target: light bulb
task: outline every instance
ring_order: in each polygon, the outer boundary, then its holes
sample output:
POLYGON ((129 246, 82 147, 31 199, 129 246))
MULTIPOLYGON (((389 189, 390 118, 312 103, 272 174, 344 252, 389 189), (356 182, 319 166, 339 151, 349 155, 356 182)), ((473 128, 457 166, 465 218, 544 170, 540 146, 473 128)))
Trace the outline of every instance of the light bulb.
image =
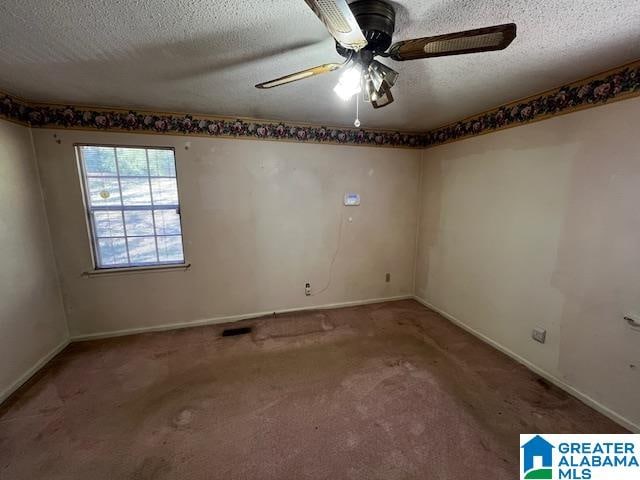
POLYGON ((344 72, 343 73, 340 78, 340 82, 348 86, 355 87, 360 85, 360 82, 362 70, 360 66, 356 64, 344 72))
POLYGON ((340 76, 338 83, 334 88, 334 92, 343 100, 346 101, 350 100, 353 96, 361 91, 361 80, 362 70, 359 65, 355 65, 347 70, 340 76))
POLYGON ((344 86, 342 83, 338 83, 334 88, 334 92, 345 102, 350 100, 359 90, 355 90, 351 88, 344 86))

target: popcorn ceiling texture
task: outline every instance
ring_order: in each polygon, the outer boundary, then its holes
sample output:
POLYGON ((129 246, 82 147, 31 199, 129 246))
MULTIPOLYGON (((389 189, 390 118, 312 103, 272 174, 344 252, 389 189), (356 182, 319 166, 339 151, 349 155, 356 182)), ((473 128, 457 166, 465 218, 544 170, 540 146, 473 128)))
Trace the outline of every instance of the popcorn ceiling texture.
MULTIPOLYGON (((37 0, 5 0, 0 6, 0 86, 13 93, 33 100, 135 107, 167 111, 181 111, 304 122, 327 125, 352 125, 355 104, 342 102, 332 92, 337 72, 267 91, 256 90, 253 84, 314 65, 340 60, 325 29, 302 0, 221 1, 217 0, 177 0, 172 2, 91 0, 83 2, 41 2, 37 0)), ((384 61, 401 72, 394 94, 397 102, 382 110, 360 109, 363 127, 426 131, 497 105, 579 79, 640 57, 640 45, 637 26, 640 22, 640 3, 636 0, 584 1, 470 0, 406 0, 394 2, 397 12, 396 40, 444 33, 512 21, 518 23, 518 37, 506 51, 409 62, 384 61)))

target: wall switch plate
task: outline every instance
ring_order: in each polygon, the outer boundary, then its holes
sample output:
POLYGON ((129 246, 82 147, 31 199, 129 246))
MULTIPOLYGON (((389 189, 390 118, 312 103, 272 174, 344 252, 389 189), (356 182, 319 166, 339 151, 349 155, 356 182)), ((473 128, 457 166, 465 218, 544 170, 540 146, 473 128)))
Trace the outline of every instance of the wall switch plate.
POLYGON ((532 330, 532 338, 536 341, 544 344, 546 340, 546 330, 539 327, 537 327, 532 330))
POLYGON ((360 204, 360 195, 356 193, 351 193, 349 192, 344 194, 344 205, 347 206, 359 206, 360 204))
POLYGON ((385 278, 385 282, 388 283, 391 281, 391 275, 390 273, 386 273, 385 278))

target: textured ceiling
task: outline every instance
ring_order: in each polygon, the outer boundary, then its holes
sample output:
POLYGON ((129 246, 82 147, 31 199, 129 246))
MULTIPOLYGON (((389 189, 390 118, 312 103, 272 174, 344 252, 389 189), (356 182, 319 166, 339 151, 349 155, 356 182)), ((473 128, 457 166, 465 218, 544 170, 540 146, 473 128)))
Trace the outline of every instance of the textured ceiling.
MULTIPOLYGON (((355 104, 341 102, 332 91, 338 72, 265 91, 256 90, 253 84, 318 64, 340 60, 327 31, 302 0, 46 0, 3 0, 0 4, 0 89, 34 100, 117 106, 133 106, 164 111, 181 111, 349 126, 353 121, 355 104)), ((518 24, 518 37, 507 50, 454 57, 406 62, 383 61, 401 72, 393 92, 397 102, 376 112, 365 104, 360 111, 362 126, 424 131, 509 101, 575 80, 640 57, 640 0, 403 0, 394 3, 397 13, 396 40, 433 35, 509 22, 518 24)))

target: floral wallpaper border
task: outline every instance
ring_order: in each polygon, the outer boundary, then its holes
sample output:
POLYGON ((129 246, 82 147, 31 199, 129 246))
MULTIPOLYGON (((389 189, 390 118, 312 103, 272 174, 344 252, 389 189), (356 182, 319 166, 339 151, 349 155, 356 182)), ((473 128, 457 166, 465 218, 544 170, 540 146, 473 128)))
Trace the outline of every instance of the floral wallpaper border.
POLYGON ((113 131, 144 133, 210 136, 228 138, 247 138, 266 140, 391 147, 426 148, 552 117, 558 115, 640 95, 640 60, 609 71, 521 100, 509 103, 477 115, 424 133, 372 130, 309 125, 298 125, 290 123, 248 119, 233 119, 201 115, 147 112, 130 109, 115 109, 69 105, 39 104, 0 92, 0 116, 33 127, 113 131))
POLYGON ((301 142, 393 147, 421 148, 424 135, 420 133, 342 128, 316 125, 297 125, 292 123, 249 119, 234 119, 204 115, 150 112, 69 105, 36 104, 0 92, 0 116, 32 127, 114 131, 124 132, 208 136, 228 138, 250 138, 258 140, 275 140, 301 142))
POLYGON ((422 142, 425 148, 443 144, 520 125, 526 124, 560 115, 625 99, 640 96, 640 60, 639 60, 585 79, 568 84, 525 99, 512 102, 462 120, 437 128, 425 133, 422 142))

